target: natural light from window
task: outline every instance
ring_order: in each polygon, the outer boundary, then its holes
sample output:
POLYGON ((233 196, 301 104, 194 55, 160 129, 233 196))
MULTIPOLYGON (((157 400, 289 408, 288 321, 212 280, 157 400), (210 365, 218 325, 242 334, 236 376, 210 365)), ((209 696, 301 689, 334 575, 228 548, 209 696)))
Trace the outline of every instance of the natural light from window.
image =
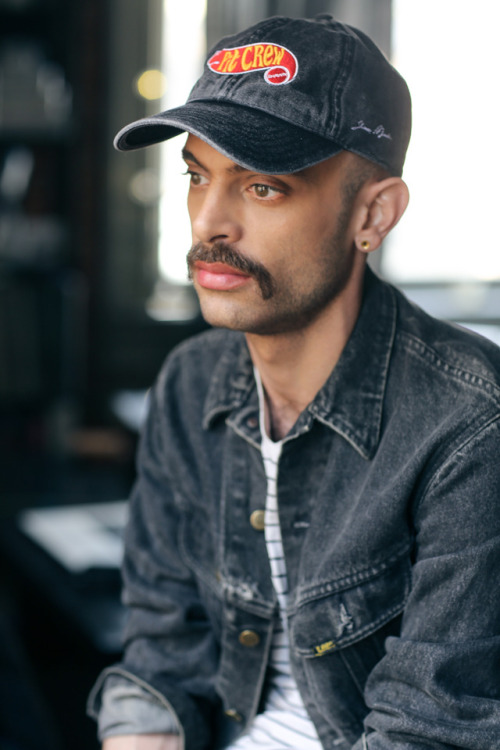
MULTIPOLYGON (((163 53, 162 68, 166 73, 167 83, 166 94, 162 101, 162 110, 180 105, 184 103, 194 82, 202 72, 206 50, 206 0, 191 0, 184 2, 177 0, 163 0, 163 53)), ((186 206, 187 179, 180 176, 185 167, 180 155, 181 147, 180 138, 174 138, 163 145, 161 149, 160 181, 161 193, 159 208, 159 270, 162 277, 170 283, 185 284, 187 280, 186 255, 191 245, 191 235, 186 206)))
POLYGON ((493 0, 418 0, 393 0, 393 62, 408 82, 413 101, 413 133, 404 173, 411 195, 410 206, 384 250, 383 269, 385 274, 398 281, 467 281, 500 279, 500 240, 496 225, 498 221, 500 154, 497 141, 500 118, 498 36, 500 25, 500 3, 493 0))

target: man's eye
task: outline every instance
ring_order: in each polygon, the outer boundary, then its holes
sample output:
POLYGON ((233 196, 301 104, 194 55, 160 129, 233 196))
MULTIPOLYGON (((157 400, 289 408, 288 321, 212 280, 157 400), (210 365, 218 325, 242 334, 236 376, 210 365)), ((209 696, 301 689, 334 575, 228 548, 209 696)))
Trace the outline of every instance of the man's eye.
POLYGON ((199 186, 203 184, 204 184, 204 179, 202 175, 196 172, 190 170, 186 170, 188 171, 184 173, 190 176, 190 184, 194 186, 199 186))
POLYGON ((281 191, 268 185, 262 184, 256 184, 252 186, 252 187, 256 196, 257 197, 262 199, 278 197, 281 193, 281 191))

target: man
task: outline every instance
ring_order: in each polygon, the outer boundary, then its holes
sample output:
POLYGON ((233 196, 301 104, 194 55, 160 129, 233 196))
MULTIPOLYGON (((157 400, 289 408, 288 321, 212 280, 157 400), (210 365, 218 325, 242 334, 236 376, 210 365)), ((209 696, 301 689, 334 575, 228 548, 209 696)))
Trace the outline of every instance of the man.
POLYGON ((124 565, 125 599, 131 610, 123 662, 103 673, 90 700, 106 750, 257 748, 408 750, 500 747, 500 544, 499 483, 500 353, 491 343, 429 317, 368 270, 365 260, 402 216, 409 196, 401 174, 410 128, 410 102, 405 83, 365 35, 324 15, 314 20, 269 19, 220 43, 208 56, 206 68, 185 106, 129 125, 117 136, 117 148, 131 149, 187 132, 183 153, 190 179, 188 204, 194 240, 187 262, 206 320, 217 328, 187 342, 169 357, 155 387, 139 456, 139 475, 132 499, 124 565))

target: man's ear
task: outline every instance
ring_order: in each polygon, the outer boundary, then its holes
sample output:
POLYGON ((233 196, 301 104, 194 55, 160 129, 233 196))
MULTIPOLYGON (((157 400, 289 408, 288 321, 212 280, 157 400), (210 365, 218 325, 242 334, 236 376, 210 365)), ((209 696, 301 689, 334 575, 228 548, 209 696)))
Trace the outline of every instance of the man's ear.
POLYGON ((359 196, 362 202, 359 221, 359 228, 356 232, 355 237, 356 247, 363 252, 370 252, 378 248, 385 237, 397 223, 403 214, 408 204, 409 198, 409 191, 403 180, 398 177, 391 177, 380 181, 367 184, 361 191, 359 196))

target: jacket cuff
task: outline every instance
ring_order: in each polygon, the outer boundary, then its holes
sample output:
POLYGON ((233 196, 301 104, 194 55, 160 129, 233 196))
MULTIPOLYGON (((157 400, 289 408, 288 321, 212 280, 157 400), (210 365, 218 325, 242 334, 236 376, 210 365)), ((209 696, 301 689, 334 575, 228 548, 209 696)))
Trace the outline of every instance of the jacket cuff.
POLYGON ((100 741, 112 735, 158 733, 179 735, 183 741, 183 731, 176 713, 164 696, 134 675, 119 668, 111 667, 103 672, 90 693, 87 706, 87 713, 98 722, 98 736, 100 741))

